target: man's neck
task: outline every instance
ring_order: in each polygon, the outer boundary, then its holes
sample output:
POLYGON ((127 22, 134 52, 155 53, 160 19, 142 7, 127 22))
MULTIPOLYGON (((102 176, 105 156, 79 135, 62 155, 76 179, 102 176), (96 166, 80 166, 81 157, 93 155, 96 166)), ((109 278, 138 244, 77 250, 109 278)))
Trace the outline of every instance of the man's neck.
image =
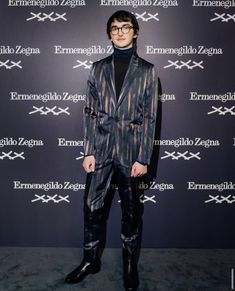
POLYGON ((117 57, 122 57, 127 58, 131 57, 131 56, 133 53, 133 47, 126 49, 121 49, 114 47, 114 50, 113 55, 117 57))

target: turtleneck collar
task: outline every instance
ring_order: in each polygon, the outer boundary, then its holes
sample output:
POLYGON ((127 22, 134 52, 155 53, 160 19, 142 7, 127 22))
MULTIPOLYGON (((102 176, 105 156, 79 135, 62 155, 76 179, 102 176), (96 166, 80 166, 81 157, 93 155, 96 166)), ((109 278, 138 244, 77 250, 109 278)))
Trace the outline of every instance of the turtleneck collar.
POLYGON ((119 49, 115 47, 114 48, 113 55, 117 57, 129 58, 131 57, 133 53, 133 49, 132 47, 128 49, 119 49))

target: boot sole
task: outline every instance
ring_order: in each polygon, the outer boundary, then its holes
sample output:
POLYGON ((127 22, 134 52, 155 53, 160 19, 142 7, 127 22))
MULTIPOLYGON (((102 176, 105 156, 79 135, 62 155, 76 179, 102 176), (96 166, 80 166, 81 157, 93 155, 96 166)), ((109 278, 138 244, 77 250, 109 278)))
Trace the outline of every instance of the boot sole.
POLYGON ((94 268, 90 271, 86 273, 85 273, 78 278, 77 279, 67 280, 65 278, 65 282, 69 284, 75 284, 80 282, 84 280, 84 278, 91 274, 95 274, 99 272, 101 268, 100 264, 99 266, 98 266, 94 268))

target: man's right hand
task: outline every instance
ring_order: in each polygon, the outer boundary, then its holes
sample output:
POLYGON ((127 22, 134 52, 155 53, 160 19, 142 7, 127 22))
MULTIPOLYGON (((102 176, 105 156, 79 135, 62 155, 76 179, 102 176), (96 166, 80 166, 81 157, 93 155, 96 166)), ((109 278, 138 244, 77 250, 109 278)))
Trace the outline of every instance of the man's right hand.
POLYGON ((83 161, 83 164, 82 165, 85 170, 87 173, 92 172, 96 171, 95 170, 95 157, 92 155, 88 156, 86 156, 83 161))

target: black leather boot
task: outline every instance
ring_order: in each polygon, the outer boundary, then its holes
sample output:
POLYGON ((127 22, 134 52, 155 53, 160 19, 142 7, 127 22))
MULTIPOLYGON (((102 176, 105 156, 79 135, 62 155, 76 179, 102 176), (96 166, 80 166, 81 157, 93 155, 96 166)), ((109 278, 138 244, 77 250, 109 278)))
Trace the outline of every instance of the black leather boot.
POLYGON ((137 259, 136 252, 129 254, 127 250, 123 249, 123 276, 124 286, 126 291, 133 291, 137 290, 139 283, 139 278, 137 266, 137 259))
POLYGON ((122 236, 123 258, 123 276, 124 286, 126 291, 134 291, 138 289, 139 283, 139 278, 137 266, 140 252, 142 233, 142 225, 143 203, 141 203, 140 198, 141 192, 139 188, 139 184, 138 179, 130 177, 125 176, 120 173, 118 182, 119 192, 121 200, 122 216, 122 231, 121 238, 122 236))
POLYGON ((81 282, 87 275, 92 274, 98 273, 100 270, 100 264, 101 266, 100 260, 99 260, 92 262, 88 262, 84 260, 83 260, 79 266, 74 270, 70 273, 69 273, 65 279, 65 282, 70 284, 77 283, 81 282))

